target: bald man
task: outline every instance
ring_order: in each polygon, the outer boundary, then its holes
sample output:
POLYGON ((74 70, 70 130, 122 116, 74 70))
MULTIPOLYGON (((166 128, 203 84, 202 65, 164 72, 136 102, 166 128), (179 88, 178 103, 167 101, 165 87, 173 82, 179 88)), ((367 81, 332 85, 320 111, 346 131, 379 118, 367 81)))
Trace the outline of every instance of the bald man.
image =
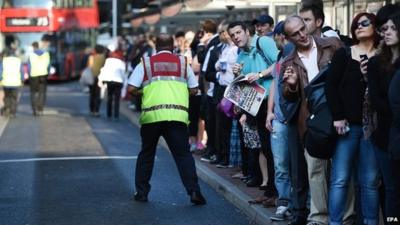
POLYGON ((165 34, 161 34, 156 41, 156 45, 157 55, 142 58, 142 62, 135 69, 129 79, 129 91, 134 94, 141 95, 142 99, 142 110, 140 118, 141 128, 142 148, 137 160, 135 175, 135 180, 136 192, 134 196, 134 201, 144 202, 148 202, 148 196, 151 186, 149 182, 150 181, 153 168, 157 144, 160 136, 163 136, 172 154, 179 171, 180 176, 192 203, 195 205, 202 205, 206 204, 206 200, 201 194, 195 167, 194 160, 189 150, 188 115, 189 94, 196 94, 198 84, 193 71, 187 63, 185 56, 178 56, 173 54, 174 42, 172 36, 165 34))
POLYGON ((288 142, 297 144, 291 144, 289 148, 292 164, 292 181, 294 193, 293 205, 294 211, 294 221, 290 224, 307 225, 318 224, 328 224, 327 196, 328 191, 327 186, 328 160, 319 159, 311 156, 305 151, 302 138, 306 130, 306 120, 309 114, 304 92, 304 88, 319 72, 319 70, 326 66, 330 61, 335 51, 342 46, 338 38, 322 38, 311 35, 303 19, 298 16, 290 16, 285 20, 284 31, 287 40, 294 44, 295 48, 290 55, 287 56, 281 66, 283 74, 281 83, 282 85, 283 97, 281 103, 282 109, 289 124, 289 133, 288 142), (310 213, 307 219, 307 200, 308 186, 310 189, 311 202, 310 207, 310 213))

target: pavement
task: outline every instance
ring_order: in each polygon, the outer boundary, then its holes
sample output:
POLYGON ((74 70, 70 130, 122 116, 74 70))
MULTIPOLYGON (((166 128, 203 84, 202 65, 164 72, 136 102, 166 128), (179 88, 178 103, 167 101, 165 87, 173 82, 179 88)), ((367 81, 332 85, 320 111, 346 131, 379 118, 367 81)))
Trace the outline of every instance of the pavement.
MULTIPOLYGON (((266 208, 260 205, 253 204, 249 204, 248 201, 255 198, 263 195, 263 192, 257 188, 250 188, 238 179, 231 178, 232 175, 240 171, 238 168, 218 168, 206 162, 202 162, 199 155, 194 154, 195 161, 198 175, 203 181, 209 185, 250 218, 252 224, 267 225, 280 225, 287 224, 289 221, 283 221, 279 222, 269 220, 276 210, 276 208, 266 208)), ((128 102, 122 100, 121 105, 120 113, 124 115, 129 121, 138 126, 139 126, 139 113, 128 108, 128 102)), ((160 144, 165 146, 168 149, 165 142, 161 138, 160 144)), ((208 201, 213 201, 209 199, 208 201)))

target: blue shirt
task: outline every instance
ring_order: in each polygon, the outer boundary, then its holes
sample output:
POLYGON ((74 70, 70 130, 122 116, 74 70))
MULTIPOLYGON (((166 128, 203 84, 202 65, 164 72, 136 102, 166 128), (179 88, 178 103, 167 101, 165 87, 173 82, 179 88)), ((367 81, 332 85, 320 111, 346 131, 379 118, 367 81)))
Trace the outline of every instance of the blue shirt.
MULTIPOLYGON (((237 59, 237 63, 243 63, 243 67, 241 73, 245 75, 251 73, 257 73, 262 71, 266 69, 271 65, 276 62, 279 51, 273 39, 269 37, 264 36, 259 38, 259 48, 264 52, 265 57, 269 59, 269 62, 265 62, 262 56, 257 52, 256 45, 257 40, 259 36, 255 35, 252 38, 250 47, 249 52, 245 52, 242 48, 239 54, 237 59)), ((269 90, 272 81, 272 77, 267 79, 260 79, 256 81, 266 89, 266 94, 265 98, 268 96, 269 90)))

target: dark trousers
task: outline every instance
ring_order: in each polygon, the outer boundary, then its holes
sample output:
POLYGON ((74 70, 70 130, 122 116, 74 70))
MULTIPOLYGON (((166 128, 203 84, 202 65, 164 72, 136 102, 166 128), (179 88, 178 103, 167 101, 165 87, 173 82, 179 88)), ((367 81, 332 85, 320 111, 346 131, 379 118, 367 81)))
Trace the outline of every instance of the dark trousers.
POLYGON ((198 123, 200 116, 200 108, 201 100, 202 96, 190 96, 189 99, 189 122, 190 120, 189 129, 189 135, 192 136, 197 137, 198 129, 198 123))
MULTIPOLYGON (((218 158, 220 159, 222 163, 227 164, 229 163, 229 158, 230 142, 232 126, 232 119, 228 117, 222 112, 218 110, 215 110, 215 131, 216 135, 215 139, 216 143, 216 150, 218 158)), ((223 87, 225 86, 216 85, 215 88, 214 93, 216 102, 220 102, 223 97, 223 94, 227 86, 223 87)))
POLYGON ((94 77, 94 80, 93 85, 89 85, 89 90, 90 90, 89 94, 90 94, 89 98, 89 102, 90 112, 95 113, 99 112, 100 105, 101 101, 100 96, 100 87, 97 85, 98 81, 98 77, 94 77))
POLYGON ((291 200, 292 200, 294 216, 296 218, 305 220, 308 214, 307 205, 307 201, 309 186, 307 168, 304 149, 301 144, 298 135, 297 125, 293 124, 288 124, 288 137, 289 147, 289 151, 291 163, 291 169, 292 195, 291 200))
POLYGON ((205 127, 207 134, 207 154, 211 155, 215 154, 216 146, 215 138, 216 136, 215 128, 216 124, 216 120, 215 116, 216 106, 213 100, 213 97, 207 96, 206 99, 206 112, 205 127))
MULTIPOLYGON (((262 155, 263 153, 267 160, 268 174, 268 179, 267 186, 270 187, 274 187, 275 190, 275 173, 274 162, 271 148, 270 137, 270 132, 268 131, 266 127, 267 105, 268 100, 264 100, 261 105, 259 110, 256 116, 257 124, 257 129, 260 137, 261 145, 261 153, 262 155)), ((272 196, 267 196, 270 197, 272 196)))
POLYGON ((43 76, 31 77, 29 78, 30 88, 31 102, 33 113, 35 114, 38 112, 42 112, 45 104, 46 99, 47 83, 47 75, 43 76))
POLYGON ((3 113, 5 116, 14 115, 16 114, 17 108, 17 100, 19 88, 12 88, 4 87, 4 106, 3 113))
POLYGON ((113 116, 115 117, 113 118, 119 118, 119 109, 120 105, 121 91, 123 84, 118 82, 108 81, 110 82, 106 82, 107 84, 107 117, 110 118, 113 116))
POLYGON ((140 194, 148 196, 151 186, 149 183, 152 173, 156 151, 156 149, 160 135, 164 138, 171 152, 176 164, 182 181, 189 195, 192 191, 199 191, 198 178, 196 172, 194 160, 189 150, 188 135, 188 130, 186 124, 179 122, 170 121, 168 122, 159 122, 141 125, 142 149, 138 156, 135 174, 135 181, 136 191, 140 194))

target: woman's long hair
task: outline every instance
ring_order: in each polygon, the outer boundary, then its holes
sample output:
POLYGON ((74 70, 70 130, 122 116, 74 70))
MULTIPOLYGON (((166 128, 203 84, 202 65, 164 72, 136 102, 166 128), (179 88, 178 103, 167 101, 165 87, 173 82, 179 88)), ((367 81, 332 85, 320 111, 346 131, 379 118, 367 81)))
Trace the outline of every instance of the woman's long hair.
MULTIPOLYGON (((380 74, 388 75, 392 75, 396 69, 400 68, 400 57, 396 59, 395 58, 394 64, 392 59, 393 55, 393 54, 391 50, 391 47, 386 45, 387 44, 383 41, 382 41, 378 55, 379 57, 379 61, 380 69, 379 67, 380 74)), ((389 21, 390 19, 394 24, 397 30, 397 36, 400 40, 400 14, 396 14, 389 17, 389 21)), ((400 41, 397 44, 399 50, 400 48, 400 41)))

